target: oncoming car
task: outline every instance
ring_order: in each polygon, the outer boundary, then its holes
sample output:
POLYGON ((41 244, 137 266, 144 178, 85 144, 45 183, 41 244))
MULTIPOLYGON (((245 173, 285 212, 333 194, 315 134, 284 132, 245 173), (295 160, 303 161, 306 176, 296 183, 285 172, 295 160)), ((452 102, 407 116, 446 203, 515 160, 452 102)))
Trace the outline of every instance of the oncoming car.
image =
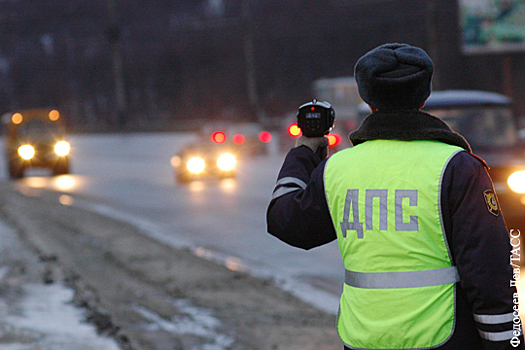
POLYGON ((424 110, 443 120, 455 131, 463 135, 469 142, 474 152, 486 161, 489 167, 489 173, 493 181, 498 198, 509 229, 525 229, 525 143, 519 138, 516 118, 512 110, 512 100, 506 96, 497 93, 478 91, 449 90, 433 92, 427 101, 424 110))
POLYGON ((60 114, 57 110, 45 109, 28 109, 5 114, 1 118, 7 128, 6 143, 6 159, 8 166, 8 172, 11 179, 19 179, 24 177, 25 170, 29 168, 48 168, 52 170, 53 175, 69 174, 69 161, 70 145, 66 140, 65 128, 62 123, 60 114))
POLYGON ((233 150, 227 146, 209 141, 205 142, 193 143, 185 147, 176 155, 171 158, 171 164, 174 169, 176 181, 180 183, 188 182, 192 180, 212 177, 219 178, 230 178, 235 177, 237 165, 237 157, 233 150))

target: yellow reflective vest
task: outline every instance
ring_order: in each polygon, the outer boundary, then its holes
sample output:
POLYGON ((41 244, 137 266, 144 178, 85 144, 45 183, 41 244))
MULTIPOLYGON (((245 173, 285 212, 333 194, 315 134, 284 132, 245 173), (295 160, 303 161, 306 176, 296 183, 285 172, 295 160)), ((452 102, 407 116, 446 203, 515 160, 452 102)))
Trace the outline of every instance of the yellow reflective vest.
POLYGON ((435 347, 446 342, 453 333, 455 321, 455 283, 459 281, 457 269, 453 266, 442 222, 441 203, 441 184, 444 171, 450 159, 464 149, 435 141, 416 141, 372 140, 334 154, 327 162, 324 175, 326 196, 346 271, 337 324, 338 333, 344 343, 350 348, 369 349, 409 349, 435 347))

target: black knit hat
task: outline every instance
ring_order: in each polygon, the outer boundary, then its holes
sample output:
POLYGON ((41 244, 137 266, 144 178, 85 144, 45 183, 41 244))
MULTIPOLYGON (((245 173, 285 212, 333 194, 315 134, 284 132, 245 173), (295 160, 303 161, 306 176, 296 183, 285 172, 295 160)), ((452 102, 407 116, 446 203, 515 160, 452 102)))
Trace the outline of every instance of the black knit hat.
POLYGON ((434 67, 431 59, 424 50, 405 44, 394 43, 382 45, 370 51, 359 59, 355 67, 355 77, 361 98, 369 105, 380 110, 396 110, 417 109, 421 107, 431 93, 431 83, 434 67))

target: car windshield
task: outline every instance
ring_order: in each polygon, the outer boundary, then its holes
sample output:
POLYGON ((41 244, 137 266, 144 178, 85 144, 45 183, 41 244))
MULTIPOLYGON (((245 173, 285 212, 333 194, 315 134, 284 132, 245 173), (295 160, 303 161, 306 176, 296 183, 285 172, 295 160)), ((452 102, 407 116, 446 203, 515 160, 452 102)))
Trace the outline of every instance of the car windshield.
POLYGON ((494 147, 507 147, 514 146, 518 141, 518 136, 516 127, 513 121, 512 112, 509 108, 503 107, 473 107, 475 108, 439 109, 433 109, 427 112, 442 119, 455 131, 464 136, 474 149, 494 147))
POLYGON ((45 135, 56 134, 60 132, 59 126, 53 123, 47 122, 41 120, 35 119, 37 120, 31 120, 26 123, 22 125, 18 128, 18 132, 19 136, 24 136, 45 135))

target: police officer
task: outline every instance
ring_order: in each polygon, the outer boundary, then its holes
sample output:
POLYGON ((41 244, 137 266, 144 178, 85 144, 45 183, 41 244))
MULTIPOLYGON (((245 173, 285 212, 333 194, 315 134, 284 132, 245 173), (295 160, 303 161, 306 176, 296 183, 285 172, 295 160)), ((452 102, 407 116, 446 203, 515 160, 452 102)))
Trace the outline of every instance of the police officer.
POLYGON ((346 349, 505 349, 524 348, 513 274, 520 265, 509 265, 511 248, 508 232, 484 161, 472 154, 468 142, 441 120, 420 110, 431 92, 431 81, 434 67, 431 59, 422 49, 404 44, 386 44, 372 50, 359 59, 355 67, 355 76, 362 99, 369 105, 372 112, 349 137, 354 147, 343 150, 323 160, 315 153, 327 147, 326 139, 301 137, 285 159, 267 211, 268 232, 288 244, 305 249, 317 247, 337 239, 345 268, 345 276, 337 322, 337 331, 346 349))

